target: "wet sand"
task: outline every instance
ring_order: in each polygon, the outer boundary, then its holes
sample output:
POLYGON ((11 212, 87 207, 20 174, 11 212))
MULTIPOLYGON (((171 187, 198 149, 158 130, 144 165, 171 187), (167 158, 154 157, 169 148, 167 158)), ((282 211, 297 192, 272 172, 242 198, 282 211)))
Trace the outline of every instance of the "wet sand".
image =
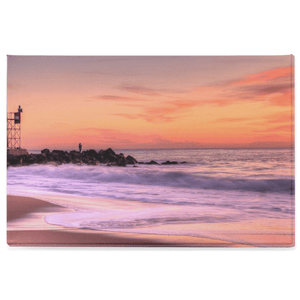
MULTIPOLYGON (((44 201, 28 197, 16 196, 7 196, 7 242, 9 246, 41 246, 80 247, 191 247, 251 247, 259 246, 290 247, 295 245, 293 223, 279 220, 271 225, 264 220, 261 220, 255 224, 243 223, 193 224, 194 228, 196 232, 213 233, 214 238, 189 236, 184 235, 121 233, 85 229, 71 228, 49 224, 44 221, 45 216, 62 212, 69 212, 73 210, 44 201), (268 233, 269 228, 274 231, 275 227, 275 234, 268 233), (249 229, 255 230, 249 234, 249 229)), ((183 230, 185 225, 182 225, 183 230)))
POLYGON ((7 195, 7 244, 10 246, 62 246, 66 247, 71 246, 106 246, 110 247, 119 246, 141 246, 147 247, 160 246, 187 246, 220 247, 220 246, 241 247, 245 246, 240 244, 214 239, 182 236, 166 235, 157 235, 126 233, 121 233, 97 231, 87 229, 67 228, 60 226, 50 225, 43 220, 45 216, 49 214, 70 211, 69 209, 40 200, 28 197, 12 196, 7 195))

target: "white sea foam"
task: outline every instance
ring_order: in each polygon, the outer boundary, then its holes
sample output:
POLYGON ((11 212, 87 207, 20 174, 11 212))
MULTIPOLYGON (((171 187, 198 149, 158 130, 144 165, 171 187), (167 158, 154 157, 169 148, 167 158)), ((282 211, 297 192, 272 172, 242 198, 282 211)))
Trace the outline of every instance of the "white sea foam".
MULTIPOLYGON (((116 230, 135 228, 150 227, 166 224, 181 224, 203 222, 217 222, 247 220, 259 217, 266 218, 291 218, 294 214, 294 197, 293 154, 291 150, 226 150, 222 151, 218 149, 214 151, 194 150, 181 150, 167 151, 163 150, 156 161, 164 161, 168 159, 188 162, 187 164, 169 165, 144 165, 121 167, 108 167, 103 165, 89 166, 85 165, 79 166, 71 164, 57 166, 49 165, 34 165, 23 167, 10 167, 7 171, 7 193, 32 196, 47 195, 51 198, 56 195, 61 197, 70 196, 76 198, 76 206, 70 202, 63 203, 68 207, 76 209, 76 213, 62 215, 48 216, 46 221, 53 224, 101 230, 105 228, 116 230), (103 198, 117 199, 121 201, 134 203, 135 212, 126 210, 118 211, 109 207, 100 209, 93 205, 88 206, 85 202, 87 198, 99 201, 103 198), (150 209, 143 210, 145 204, 155 205, 150 209)), ((154 160, 154 154, 158 154, 159 150, 152 151, 141 151, 137 154, 145 157, 144 161, 154 160)))

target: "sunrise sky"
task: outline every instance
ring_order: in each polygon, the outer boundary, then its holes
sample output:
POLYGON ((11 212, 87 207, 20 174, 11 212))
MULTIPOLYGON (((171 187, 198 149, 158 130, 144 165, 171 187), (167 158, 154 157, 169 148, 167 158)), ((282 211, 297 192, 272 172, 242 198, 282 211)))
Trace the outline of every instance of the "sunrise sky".
POLYGON ((77 149, 80 141, 83 145, 83 149, 105 149, 109 147, 116 149, 157 148, 175 148, 244 147, 290 147, 293 143, 293 56, 272 56, 182 57, 146 57, 117 57, 102 56, 97 57, 37 56, 8 56, 7 99, 7 112, 16 112, 19 104, 24 110, 21 118, 22 134, 22 148, 31 149, 77 149))

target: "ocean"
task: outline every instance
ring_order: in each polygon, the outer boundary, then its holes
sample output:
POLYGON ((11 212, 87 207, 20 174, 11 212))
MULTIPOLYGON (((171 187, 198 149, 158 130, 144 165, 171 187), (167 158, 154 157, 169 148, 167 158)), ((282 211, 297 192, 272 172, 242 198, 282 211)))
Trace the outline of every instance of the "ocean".
MULTIPOLYGON (((70 227, 109 231, 199 236, 206 237, 220 237, 220 233, 209 230, 198 230, 206 224, 236 224, 242 222, 255 225, 256 220, 294 220, 295 206, 294 149, 197 149, 131 150, 121 149, 114 152, 132 156, 141 162, 156 161, 160 163, 167 161, 178 161, 177 165, 155 165, 139 164, 135 166, 129 165, 123 167, 100 165, 85 165, 65 164, 57 166, 51 165, 34 165, 19 167, 9 167, 7 171, 7 194, 29 196, 42 199, 74 209, 74 212, 49 215, 45 218, 46 223, 70 227)), ((255 230, 250 226, 249 233, 255 230)))

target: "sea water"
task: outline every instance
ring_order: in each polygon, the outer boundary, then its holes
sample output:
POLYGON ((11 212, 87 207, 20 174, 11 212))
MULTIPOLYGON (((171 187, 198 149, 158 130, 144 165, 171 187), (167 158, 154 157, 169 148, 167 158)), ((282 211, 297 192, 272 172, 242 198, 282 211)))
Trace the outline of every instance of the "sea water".
POLYGON ((294 169, 294 149, 197 149, 153 150, 122 150, 115 152, 131 155, 141 162, 153 160, 161 163, 167 160, 179 162, 175 165, 155 165, 139 164, 135 166, 129 165, 125 167, 109 167, 103 164, 97 165, 85 165, 65 164, 56 166, 39 164, 20 167, 9 167, 7 171, 7 194, 31 196, 73 208, 74 212, 47 216, 45 220, 49 223, 69 227, 85 228, 100 230, 151 233, 185 234, 203 237, 203 233, 193 230, 193 224, 230 223, 260 219, 294 219, 295 188, 294 169), (166 226, 170 227, 168 231, 163 230, 166 226))

